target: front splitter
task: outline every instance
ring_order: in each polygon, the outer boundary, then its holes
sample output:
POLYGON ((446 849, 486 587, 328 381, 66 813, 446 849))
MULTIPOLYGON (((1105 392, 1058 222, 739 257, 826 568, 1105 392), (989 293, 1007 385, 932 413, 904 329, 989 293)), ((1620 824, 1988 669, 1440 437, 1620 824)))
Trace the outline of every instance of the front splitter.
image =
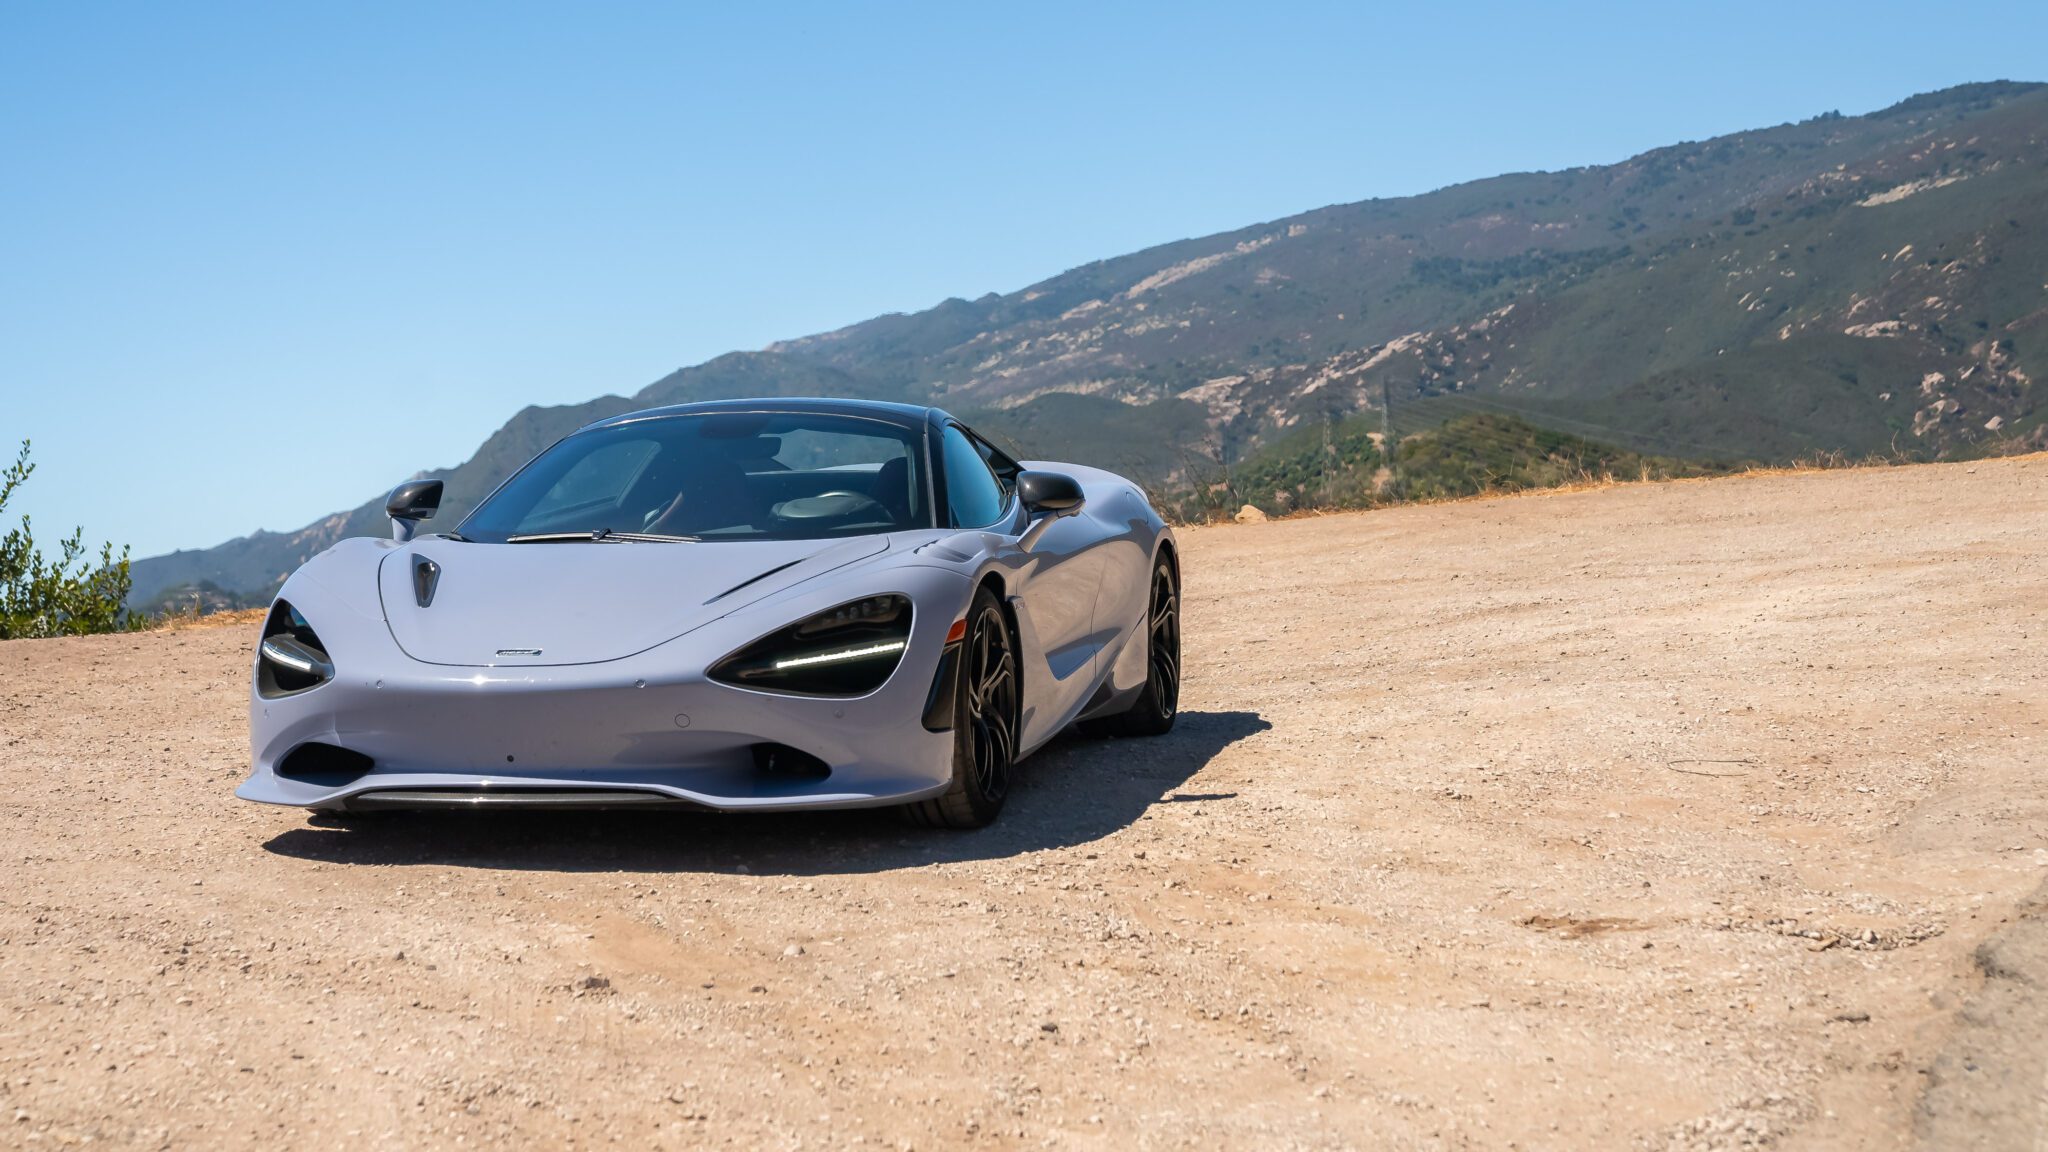
POLYGON ((620 789, 391 789, 359 793, 347 798, 342 811, 441 810, 598 810, 653 809, 714 811, 705 805, 657 792, 620 789))

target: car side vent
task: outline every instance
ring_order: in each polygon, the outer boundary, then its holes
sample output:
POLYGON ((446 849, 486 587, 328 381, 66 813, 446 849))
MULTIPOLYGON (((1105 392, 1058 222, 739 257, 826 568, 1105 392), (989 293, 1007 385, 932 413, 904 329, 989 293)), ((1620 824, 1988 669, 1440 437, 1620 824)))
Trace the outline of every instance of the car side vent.
POLYGON ((374 769, 374 760, 367 755, 334 745, 320 742, 310 742, 297 746, 277 764, 275 771, 278 776, 324 786, 335 786, 350 783, 374 769))

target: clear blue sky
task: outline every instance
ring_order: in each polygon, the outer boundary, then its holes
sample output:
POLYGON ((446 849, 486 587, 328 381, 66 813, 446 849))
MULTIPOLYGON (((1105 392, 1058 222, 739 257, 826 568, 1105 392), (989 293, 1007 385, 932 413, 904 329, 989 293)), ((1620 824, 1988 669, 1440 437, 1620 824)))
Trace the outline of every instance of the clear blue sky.
POLYGON ((1913 93, 1977 79, 2048 79, 2048 5, 1948 3, 1257 5, 343 5, 69 4, 0 0, 0 444, 32 435, 40 471, 17 502, 49 536, 77 525, 148 554, 306 522, 370 497, 420 468, 456 464, 519 406, 631 392, 678 366, 954 296, 1012 290, 1085 261, 1338 202, 1409 193, 1495 173, 1613 161, 1651 147, 1840 110, 1866 112, 1913 93))

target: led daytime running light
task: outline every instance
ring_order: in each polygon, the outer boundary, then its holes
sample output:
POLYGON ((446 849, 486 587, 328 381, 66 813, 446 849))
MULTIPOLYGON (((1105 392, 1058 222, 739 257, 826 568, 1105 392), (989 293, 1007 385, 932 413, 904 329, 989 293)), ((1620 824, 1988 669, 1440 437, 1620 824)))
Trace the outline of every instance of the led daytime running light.
POLYGON ((310 660, 290 652, 266 638, 261 645, 261 650, 264 657, 274 662, 304 674, 315 674, 316 665, 310 660))
POLYGON ((773 665, 776 671, 821 664, 841 662, 898 652, 906 647, 905 641, 893 641, 864 647, 779 660, 773 665))
POLYGON ((870 693, 889 680, 909 650, 914 609, 908 595, 887 592, 843 604, 771 633, 728 655, 706 671, 710 679, 735 687, 802 696, 852 698, 870 693))

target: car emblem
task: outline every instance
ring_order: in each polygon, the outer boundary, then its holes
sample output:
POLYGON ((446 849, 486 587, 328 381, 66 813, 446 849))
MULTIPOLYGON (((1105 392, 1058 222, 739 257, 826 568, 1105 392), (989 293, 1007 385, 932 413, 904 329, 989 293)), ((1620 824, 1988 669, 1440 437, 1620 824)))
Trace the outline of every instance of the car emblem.
POLYGON ((542 654, 542 648, 504 648, 496 651, 496 655, 501 657, 510 656, 538 656, 542 654))
POLYGON ((434 597, 441 569, 437 563, 423 556, 415 556, 413 563, 413 580, 415 589, 416 603, 423 608, 430 606, 434 597))

